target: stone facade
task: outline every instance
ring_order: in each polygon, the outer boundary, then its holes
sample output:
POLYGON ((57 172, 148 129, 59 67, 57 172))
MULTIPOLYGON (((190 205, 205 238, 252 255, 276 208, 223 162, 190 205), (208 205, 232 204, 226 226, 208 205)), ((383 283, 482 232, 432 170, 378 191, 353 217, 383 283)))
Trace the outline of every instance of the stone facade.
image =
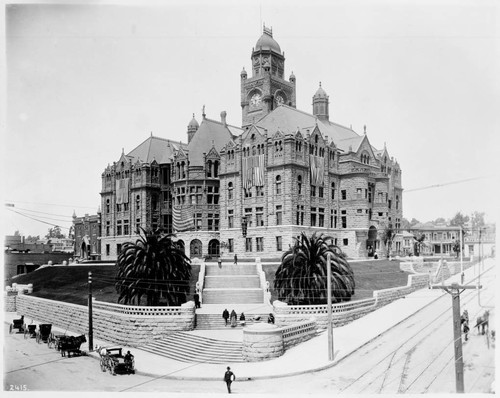
POLYGON ((313 97, 312 114, 296 109, 296 79, 293 73, 285 80, 285 58, 270 29, 265 28, 252 52, 251 78, 244 70, 240 75, 242 117, 241 128, 226 123, 226 112, 222 111, 220 121, 209 119, 203 110, 201 124, 193 117, 187 128, 188 144, 175 143, 152 136, 103 172, 102 204, 102 259, 115 259, 122 244, 128 240, 135 240, 136 226, 159 228, 168 233, 173 231, 190 258, 213 257, 232 258, 235 254, 242 258, 279 258, 301 232, 326 234, 351 258, 371 256, 375 250, 386 251, 381 237, 384 229, 391 227, 398 231, 402 217, 402 178, 399 163, 389 153, 387 148, 374 149, 365 130, 361 135, 349 128, 330 121, 329 97, 321 85, 313 97))
POLYGON ((75 242, 74 255, 79 258, 85 260, 99 260, 101 257, 101 215, 100 212, 95 215, 90 215, 86 214, 82 217, 78 217, 73 213, 73 225, 75 233, 75 242))

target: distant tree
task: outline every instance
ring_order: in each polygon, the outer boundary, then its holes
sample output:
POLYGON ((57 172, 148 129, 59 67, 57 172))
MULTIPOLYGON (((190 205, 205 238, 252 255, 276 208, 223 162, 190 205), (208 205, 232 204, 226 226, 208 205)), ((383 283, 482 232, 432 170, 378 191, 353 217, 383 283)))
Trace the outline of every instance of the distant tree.
POLYGON ((29 235, 26 239, 26 243, 35 243, 40 240, 40 236, 39 235, 37 236, 33 236, 29 235))
POLYGON ((419 256, 422 250, 424 239, 425 241, 425 234, 420 233, 420 234, 414 236, 414 254, 415 256, 419 256))
POLYGON ((464 228, 466 224, 469 220, 469 218, 467 215, 463 215, 461 212, 457 212, 454 217, 450 220, 450 225, 453 226, 458 226, 464 228))
POLYGON ((411 226, 410 220, 409 222, 406 218, 403 218, 401 222, 401 229, 404 230, 408 230, 412 227, 411 226))
POLYGON ((410 222, 410 226, 413 227, 418 224, 420 224, 420 221, 414 218, 412 218, 412 220, 410 222))
POLYGON ((394 231, 392 223, 388 223, 385 227, 382 234, 382 240, 387 248, 387 257, 391 256, 390 255, 393 240, 395 236, 395 231, 394 231))
POLYGON ((445 224, 446 222, 445 218, 441 217, 440 217, 434 220, 435 225, 436 224, 445 224))
POLYGON ((14 236, 21 236, 21 234, 19 230, 17 230, 14 232, 14 236))
POLYGON ((283 254, 280 265, 275 273, 274 286, 279 299, 291 305, 311 305, 327 303, 327 255, 331 254, 331 274, 332 302, 349 301, 355 290, 354 274, 344 255, 338 247, 330 243, 332 238, 314 233, 310 238, 305 233, 301 233, 291 248, 283 254))
POLYGON ((484 218, 485 214, 484 212, 478 212, 476 211, 472 213, 471 220, 472 228, 475 230, 485 226, 485 222, 484 218))
POLYGON ((65 238, 65 235, 61 232, 61 228, 58 226, 54 226, 54 227, 49 229, 48 232, 45 237, 48 239, 53 238, 65 238))

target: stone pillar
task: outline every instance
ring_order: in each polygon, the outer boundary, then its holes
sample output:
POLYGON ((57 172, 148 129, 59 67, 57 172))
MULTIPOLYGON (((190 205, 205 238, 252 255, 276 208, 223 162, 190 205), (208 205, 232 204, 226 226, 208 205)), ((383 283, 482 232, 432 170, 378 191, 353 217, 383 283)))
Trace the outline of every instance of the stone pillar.
POLYGON ((243 331, 243 356, 246 361, 251 362, 256 362, 276 358, 284 354, 284 347, 282 335, 282 331, 276 325, 264 323, 258 323, 247 327, 243 331))

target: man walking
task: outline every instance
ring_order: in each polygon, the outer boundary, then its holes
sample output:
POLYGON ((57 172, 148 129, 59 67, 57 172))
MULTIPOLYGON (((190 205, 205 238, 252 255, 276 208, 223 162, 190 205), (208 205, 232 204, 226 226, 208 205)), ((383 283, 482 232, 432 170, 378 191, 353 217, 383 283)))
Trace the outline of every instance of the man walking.
POLYGON ((226 308, 223 312, 222 316, 225 321, 225 326, 227 326, 228 321, 229 317, 229 313, 227 309, 226 308))
POLYGON ((231 383, 235 380, 235 376, 233 372, 230 369, 230 367, 227 367, 227 371, 225 373, 224 377, 224 381, 226 382, 228 393, 231 393, 231 383))
POLYGON ((237 265, 238 259, 236 253, 234 256, 234 265, 237 265))

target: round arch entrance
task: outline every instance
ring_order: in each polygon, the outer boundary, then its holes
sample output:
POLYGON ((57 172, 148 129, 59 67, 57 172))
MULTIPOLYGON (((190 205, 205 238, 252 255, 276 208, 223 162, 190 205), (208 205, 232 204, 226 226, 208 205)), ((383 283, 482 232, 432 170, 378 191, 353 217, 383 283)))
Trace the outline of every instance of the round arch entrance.
POLYGON ((371 225, 368 231, 368 238, 366 242, 366 247, 368 254, 369 257, 373 257, 375 251, 377 247, 377 238, 378 232, 376 227, 371 225))
POLYGON ((190 257, 193 258, 201 258, 202 256, 202 243, 199 239, 195 239, 191 241, 190 246, 190 257))
POLYGON ((218 240, 217 239, 213 239, 209 242, 208 251, 209 256, 214 257, 219 257, 220 255, 220 244, 218 240))

